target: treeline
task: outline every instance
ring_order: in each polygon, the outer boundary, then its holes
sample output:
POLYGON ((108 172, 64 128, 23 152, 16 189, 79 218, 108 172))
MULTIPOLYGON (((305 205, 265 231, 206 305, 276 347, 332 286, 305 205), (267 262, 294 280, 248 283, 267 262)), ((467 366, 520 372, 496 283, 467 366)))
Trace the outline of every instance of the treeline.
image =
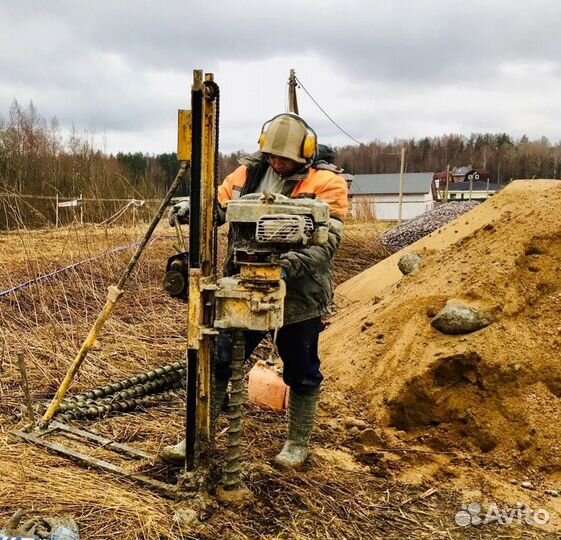
MULTIPOLYGON (((32 226, 42 226, 54 223, 56 205, 52 198, 56 196, 90 199, 151 199, 161 197, 174 179, 178 167, 175 153, 150 156, 139 153, 108 155, 98 148, 95 133, 78 134, 74 128, 70 134, 63 134, 56 119, 47 122, 31 102, 26 108, 14 100, 6 117, 0 117, 0 228, 10 228, 23 225, 32 226)), ((86 221, 103 221, 123 207, 123 201, 104 200, 94 204, 90 202, 84 207, 86 221)), ((76 218, 70 212, 61 212, 61 220, 76 218)), ((183 187, 178 194, 185 194, 187 188, 183 187)))
MULTIPOLYGON (((54 222, 55 204, 48 198, 25 199, 25 196, 44 197, 81 197, 94 199, 150 199, 162 197, 175 176, 178 166, 175 152, 149 156, 141 153, 121 153, 109 156, 97 147, 95 133, 78 134, 74 129, 70 134, 63 134, 56 119, 49 121, 42 117, 32 103, 24 107, 14 100, 6 117, 0 117, 0 228, 10 228, 24 224, 28 226, 46 225, 54 222)), ((532 141, 525 137, 516 140, 504 133, 500 134, 473 134, 469 137, 454 134, 422 139, 398 140, 388 143, 377 141, 364 145, 337 148, 336 163, 352 174, 399 172, 401 147, 405 146, 406 170, 412 172, 445 170, 448 164, 452 168, 466 164, 489 170, 492 180, 505 183, 514 178, 560 178, 561 143, 553 144, 545 137, 532 141)), ((88 204, 85 219, 89 221, 101 221, 108 218, 122 206, 122 202, 101 201, 95 204, 88 204)), ((235 169, 241 153, 235 152, 227 155, 220 155, 218 167, 220 178, 235 169)), ((178 194, 188 194, 188 183, 178 194)))
POLYGON ((545 178, 560 178, 561 143, 552 144, 546 137, 531 141, 526 135, 516 140, 505 133, 495 134, 485 134, 473 134, 468 137, 456 134, 400 141, 396 140, 390 143, 376 141, 360 146, 348 146, 337 149, 337 163, 348 172, 356 174, 399 172, 401 146, 405 148, 406 170, 412 172, 438 172, 446 170, 448 165, 453 169, 464 165, 487 170, 494 182, 505 183, 512 179, 545 178))

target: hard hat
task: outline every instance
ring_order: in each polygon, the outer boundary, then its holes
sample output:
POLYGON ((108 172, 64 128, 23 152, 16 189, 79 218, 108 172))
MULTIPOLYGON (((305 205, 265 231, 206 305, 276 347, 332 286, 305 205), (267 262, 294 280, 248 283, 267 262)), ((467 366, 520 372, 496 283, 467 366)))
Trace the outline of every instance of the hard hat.
POLYGON ((286 113, 274 117, 266 122, 263 126, 259 140, 259 145, 262 152, 291 159, 296 162, 304 164, 314 156, 316 152, 317 142, 316 134, 304 120, 294 114, 286 113))

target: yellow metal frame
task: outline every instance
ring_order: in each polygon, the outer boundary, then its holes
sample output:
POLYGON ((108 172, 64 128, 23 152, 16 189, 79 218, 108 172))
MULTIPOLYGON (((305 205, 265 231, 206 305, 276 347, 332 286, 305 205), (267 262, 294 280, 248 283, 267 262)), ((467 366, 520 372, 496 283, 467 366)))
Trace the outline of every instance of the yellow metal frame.
MULTIPOLYGON (((205 74, 204 79, 202 70, 195 70, 193 78, 192 95, 203 96, 201 126, 194 126, 193 110, 189 116, 180 112, 179 134, 178 138, 182 152, 192 152, 195 145, 201 148, 200 163, 200 200, 198 245, 199 243, 199 267, 189 269, 189 297, 187 330, 188 334, 188 348, 191 352, 196 351, 197 359, 196 408, 196 432, 195 453, 196 469, 203 473, 210 465, 210 454, 214 441, 214 430, 212 424, 212 374, 213 335, 217 333, 213 327, 214 307, 214 300, 213 296, 216 282, 216 247, 214 221, 216 199, 215 178, 215 171, 217 136, 217 99, 212 93, 214 78, 212 74, 205 74), (193 141, 193 133, 200 133, 200 140, 193 141), (185 135, 187 121, 189 125, 189 136, 185 135)), ((188 431, 193 426, 187 426, 188 431)))
POLYGON ((180 161, 190 161, 191 159, 192 140, 191 111, 189 110, 178 110, 178 132, 177 155, 177 159, 180 161))

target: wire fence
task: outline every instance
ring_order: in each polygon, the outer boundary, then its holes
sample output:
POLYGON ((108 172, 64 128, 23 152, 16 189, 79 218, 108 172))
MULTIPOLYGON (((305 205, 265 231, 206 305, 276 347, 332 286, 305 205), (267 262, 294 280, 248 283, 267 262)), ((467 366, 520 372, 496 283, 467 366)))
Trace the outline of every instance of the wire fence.
MULTIPOLYGON (((45 228, 66 226, 75 223, 85 224, 110 225, 116 224, 133 226, 150 220, 162 200, 158 198, 141 199, 135 198, 122 198, 86 197, 80 196, 66 197, 0 192, 0 230, 9 230, 25 228, 45 228)), ((174 197, 172 203, 179 199, 174 197)))
POLYGON ((31 286, 47 280, 59 277, 62 274, 69 271, 107 256, 114 255, 133 248, 137 246, 141 242, 135 242, 128 245, 122 246, 116 248, 89 258, 75 262, 53 271, 25 281, 3 291, 0 291, 0 301, 4 298, 12 295, 31 286))

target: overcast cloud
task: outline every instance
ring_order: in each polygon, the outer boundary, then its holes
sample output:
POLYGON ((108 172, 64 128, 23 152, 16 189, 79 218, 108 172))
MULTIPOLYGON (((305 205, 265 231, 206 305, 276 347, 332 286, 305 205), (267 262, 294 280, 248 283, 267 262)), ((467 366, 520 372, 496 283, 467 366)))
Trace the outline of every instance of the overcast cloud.
MULTIPOLYGON (((3 1, 0 5, 0 115, 6 116, 13 98, 26 105, 31 99, 45 118, 57 117, 63 128, 95 129, 97 143, 109 152, 136 151, 155 153, 175 151, 177 108, 187 108, 193 68, 213 72, 221 88, 221 151, 254 150, 262 122, 286 108, 286 81, 291 67, 315 99, 342 127, 360 141, 491 131, 561 140, 561 2, 557 0, 469 0, 320 0, 297 1, 215 0, 211 2, 122 0, 88 2, 75 0, 3 1)), ((316 128, 322 141, 335 146, 351 143, 299 89, 300 114, 316 128)))

